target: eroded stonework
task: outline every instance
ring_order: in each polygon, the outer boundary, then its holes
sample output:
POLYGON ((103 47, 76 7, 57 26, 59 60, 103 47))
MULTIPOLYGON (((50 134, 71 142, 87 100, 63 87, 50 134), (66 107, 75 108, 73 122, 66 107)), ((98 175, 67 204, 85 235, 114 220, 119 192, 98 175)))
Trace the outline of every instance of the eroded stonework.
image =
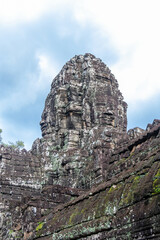
MULTIPOLYGON (((99 59, 90 54, 76 56, 66 63, 59 74, 55 78, 51 86, 51 90, 46 100, 41 122, 42 135, 43 137, 35 148, 41 148, 44 155, 44 163, 46 171, 48 170, 48 181, 52 184, 59 184, 65 186, 69 186, 81 188, 89 188, 94 184, 102 181, 103 176, 102 165, 103 156, 105 152, 114 149, 118 138, 126 133, 127 123, 126 113, 127 105, 123 100, 122 95, 119 90, 117 81, 107 66, 99 59), (48 161, 47 159, 47 153, 49 156, 48 161)), ((45 180, 46 182, 46 173, 45 180)))
POLYGON ((160 189, 160 167, 159 163, 160 157, 160 120, 154 120, 153 124, 148 124, 146 131, 137 127, 127 132, 127 119, 126 115, 127 107, 119 90, 117 81, 109 69, 102 61, 91 54, 86 54, 73 57, 70 61, 66 63, 60 72, 55 78, 52 83, 50 92, 46 100, 41 122, 42 138, 35 140, 30 151, 17 151, 0 145, 0 239, 5 240, 23 239, 58 240, 82 239, 86 240, 105 239, 115 240, 136 239, 160 239, 160 207, 159 203, 160 189))

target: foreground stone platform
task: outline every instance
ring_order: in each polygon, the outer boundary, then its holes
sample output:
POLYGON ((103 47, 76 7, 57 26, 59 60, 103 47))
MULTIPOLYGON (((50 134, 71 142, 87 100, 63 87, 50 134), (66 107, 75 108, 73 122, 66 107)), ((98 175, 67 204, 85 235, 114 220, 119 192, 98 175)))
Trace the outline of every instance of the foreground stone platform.
POLYGON ((126 115, 127 107, 119 90, 117 81, 109 69, 101 60, 96 58, 91 54, 76 56, 66 63, 51 85, 51 90, 46 100, 41 122, 42 138, 34 141, 31 151, 18 151, 0 146, 0 239, 8 240, 21 239, 61 240, 78 239, 114 239, 118 240, 133 239, 160 239, 160 120, 156 120, 144 130, 137 127, 127 132, 127 119, 126 115))
POLYGON ((111 155, 110 160, 110 175, 111 175, 107 181, 92 189, 83 195, 65 205, 55 208, 47 217, 41 218, 41 224, 37 223, 35 232, 31 235, 31 239, 62 239, 66 240, 71 239, 160 239, 160 229, 159 225, 160 221, 160 161, 160 124, 158 126, 138 140, 138 139, 131 144, 126 145, 123 151, 119 150, 111 155))

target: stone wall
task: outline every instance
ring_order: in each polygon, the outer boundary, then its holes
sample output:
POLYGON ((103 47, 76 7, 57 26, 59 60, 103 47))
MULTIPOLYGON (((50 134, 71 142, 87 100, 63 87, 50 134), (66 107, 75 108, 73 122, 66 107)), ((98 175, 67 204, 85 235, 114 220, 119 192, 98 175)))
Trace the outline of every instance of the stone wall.
POLYGON ((16 207, 22 202, 23 202, 25 197, 34 197, 38 196, 41 189, 41 167, 40 162, 38 158, 32 157, 31 153, 23 149, 22 151, 16 150, 12 148, 1 146, 0 149, 0 207, 0 239, 4 239, 7 235, 6 227, 11 230, 13 223, 13 217, 11 212, 13 208, 13 214, 16 207))
POLYGON ((124 147, 111 154, 108 171, 109 173, 106 177, 106 181, 95 188, 93 188, 85 194, 80 196, 75 200, 58 208, 53 209, 50 214, 46 217, 41 218, 41 224, 35 224, 35 231, 31 234, 29 239, 66 240, 75 239, 83 239, 92 240, 97 239, 101 240, 110 239, 119 239, 123 240, 134 239, 160 239, 160 229, 159 225, 160 221, 160 124, 149 132, 147 132, 142 136, 124 147))
POLYGON ((26 233, 34 229, 34 222, 39 218, 40 218, 48 213, 50 209, 51 209, 59 204, 65 203, 77 197, 83 193, 83 191, 79 189, 63 187, 59 185, 54 185, 44 184, 43 175, 43 167, 41 163, 41 159, 39 155, 36 156, 30 152, 29 152, 24 149, 21 151, 1 146, 0 151, 0 239, 6 240, 17 239, 23 239, 26 233))

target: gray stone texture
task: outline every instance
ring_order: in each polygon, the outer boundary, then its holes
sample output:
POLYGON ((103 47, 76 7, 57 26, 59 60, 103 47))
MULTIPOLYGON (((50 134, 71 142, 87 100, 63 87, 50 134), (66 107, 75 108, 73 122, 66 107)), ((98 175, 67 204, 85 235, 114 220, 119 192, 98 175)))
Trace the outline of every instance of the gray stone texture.
MULTIPOLYGON (((76 56, 66 63, 60 72, 55 78, 51 86, 51 90, 46 100, 41 122, 42 138, 34 148, 42 149, 43 155, 43 159, 45 171, 48 171, 48 180, 53 184, 58 184, 64 186, 70 186, 84 189, 89 188, 93 185, 102 181, 103 176, 102 168, 103 152, 109 151, 115 147, 118 138, 126 133, 127 123, 127 119, 126 115, 127 105, 123 100, 122 95, 119 90, 117 81, 107 66, 99 59, 90 54, 76 56)), ((46 173, 43 174, 46 182, 46 173)))

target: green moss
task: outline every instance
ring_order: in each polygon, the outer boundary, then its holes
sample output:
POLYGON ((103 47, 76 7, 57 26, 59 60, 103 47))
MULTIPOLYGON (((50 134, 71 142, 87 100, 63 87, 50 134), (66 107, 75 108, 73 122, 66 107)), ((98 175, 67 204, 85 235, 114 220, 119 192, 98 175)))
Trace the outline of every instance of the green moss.
POLYGON ((44 222, 39 222, 37 228, 36 226, 36 231, 37 231, 41 230, 44 224, 44 222))
POLYGON ((124 192, 123 192, 121 201, 120 205, 129 205, 136 201, 139 196, 140 186, 141 179, 146 175, 139 175, 137 176, 133 176, 133 179, 132 177, 131 183, 126 184, 125 189, 124 187, 124 192))
POLYGON ((126 161, 126 158, 122 158, 122 160, 121 158, 119 162, 121 162, 122 163, 126 161))
POLYGON ((89 209, 85 208, 82 208, 81 213, 83 216, 87 211, 89 209))
POLYGON ((122 158, 115 164, 120 165, 126 162, 127 158, 122 158))
POLYGON ((69 219, 68 224, 71 225, 73 224, 73 221, 74 217, 78 214, 75 212, 73 213, 72 213, 69 219))
POLYGON ((135 152, 131 152, 129 156, 129 157, 126 158, 124 157, 119 160, 118 160, 116 164, 119 166, 126 164, 127 164, 128 161, 133 157, 134 153, 135 152))
POLYGON ((116 184, 118 185, 112 185, 109 190, 108 193, 110 194, 118 190, 119 188, 120 190, 121 184, 116 184))
POLYGON ((9 230, 9 236, 13 234, 11 233, 15 232, 13 230, 9 230))
POLYGON ((160 168, 157 173, 153 179, 154 180, 153 183, 153 195, 160 193, 160 168))
POLYGON ((139 183, 140 182, 140 178, 143 176, 137 176, 133 178, 135 179, 133 181, 134 185, 135 183, 139 183))
POLYGON ((95 218, 98 218, 102 216, 109 215, 114 215, 117 211, 119 207, 118 204, 120 200, 121 192, 122 192, 124 187, 123 184, 124 183, 120 183, 116 185, 112 185, 109 189, 110 190, 103 191, 105 192, 100 193, 95 206, 95 218))
POLYGON ((59 240, 63 239, 64 240, 79 239, 82 237, 83 237, 94 234, 98 232, 101 232, 102 230, 106 230, 110 228, 111 224, 109 218, 105 217, 104 218, 98 219, 94 221, 82 223, 77 226, 72 227, 74 228, 69 228, 69 230, 66 229, 66 232, 64 229, 64 232, 60 233, 54 233, 52 237, 53 240, 59 240))
POLYGON ((128 159, 133 158, 131 157, 135 154, 134 153, 135 150, 131 152, 128 158, 128 159))

